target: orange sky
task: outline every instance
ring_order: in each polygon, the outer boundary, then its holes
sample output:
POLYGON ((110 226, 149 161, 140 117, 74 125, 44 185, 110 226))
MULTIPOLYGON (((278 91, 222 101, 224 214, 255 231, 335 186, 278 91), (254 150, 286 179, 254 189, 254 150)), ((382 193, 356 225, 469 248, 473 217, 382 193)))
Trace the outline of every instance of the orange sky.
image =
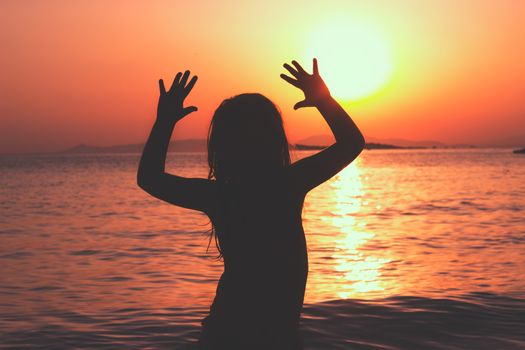
MULTIPOLYGON (((188 1, 184 4, 180 1, 45 1, 3 0, 0 5, 1 78, 0 83, 0 152, 55 150, 81 143, 108 145, 144 141, 154 118, 159 78, 170 81, 176 72, 188 68, 200 77, 188 101, 200 108, 177 126, 176 138, 204 137, 212 112, 223 98, 242 92, 261 92, 276 102, 283 112, 287 131, 292 141, 316 134, 328 134, 329 130, 322 118, 311 108, 293 112, 292 105, 301 98, 300 92, 285 84, 279 77, 284 62, 297 58, 303 62, 313 33, 336 17, 365 23, 380 33, 391 53, 392 74, 387 83, 373 95, 355 102, 341 101, 367 136, 379 138, 434 139, 452 143, 458 142, 481 143, 525 134, 525 1, 452 1, 319 1, 313 5, 300 1, 188 1)), ((348 45, 344 38, 331 38, 335 45, 348 45)), ((323 66, 320 61, 320 71, 339 68, 323 66)))

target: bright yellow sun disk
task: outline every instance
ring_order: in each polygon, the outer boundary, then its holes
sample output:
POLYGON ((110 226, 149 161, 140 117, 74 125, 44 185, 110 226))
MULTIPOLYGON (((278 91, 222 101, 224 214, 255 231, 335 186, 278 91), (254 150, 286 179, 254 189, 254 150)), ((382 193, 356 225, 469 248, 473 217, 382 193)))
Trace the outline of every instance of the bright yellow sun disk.
POLYGON ((367 97, 376 92, 388 81, 392 72, 392 60, 388 46, 379 33, 374 28, 363 23, 350 20, 340 20, 329 23, 314 31, 306 55, 305 62, 311 61, 313 57, 318 58, 319 70, 334 97, 350 100, 357 100, 367 97))

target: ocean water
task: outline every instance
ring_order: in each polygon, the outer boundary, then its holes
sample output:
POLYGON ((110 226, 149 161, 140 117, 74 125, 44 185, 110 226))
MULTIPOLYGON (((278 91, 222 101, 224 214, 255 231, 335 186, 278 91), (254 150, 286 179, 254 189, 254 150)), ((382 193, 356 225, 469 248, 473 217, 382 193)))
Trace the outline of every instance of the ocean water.
MULTIPOLYGON (((342 172, 308 194, 302 219, 307 237, 310 267, 302 323, 306 349, 525 349, 525 157, 504 149, 474 149, 466 150, 368 150, 342 172)), ((191 349, 199 334, 200 322, 212 301, 221 269, 213 243, 207 253, 209 221, 203 214, 169 205, 149 196, 135 185, 139 154, 94 154, 90 155, 36 155, 0 156, 0 348, 191 349)), ((167 170, 186 176, 207 176, 204 153, 175 153, 168 156, 167 170)), ((312 151, 297 151, 295 159, 310 155, 312 151)))

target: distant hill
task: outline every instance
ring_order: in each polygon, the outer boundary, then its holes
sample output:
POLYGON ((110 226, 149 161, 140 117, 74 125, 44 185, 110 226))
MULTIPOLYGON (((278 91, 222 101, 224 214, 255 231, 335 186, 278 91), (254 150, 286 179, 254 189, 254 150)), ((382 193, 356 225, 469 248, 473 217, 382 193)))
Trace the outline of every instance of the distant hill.
MULTIPOLYGON (((96 153, 141 153, 145 144, 132 144, 108 146, 97 146, 82 144, 80 144, 57 153, 79 154, 96 153)), ((207 141, 204 139, 187 139, 185 140, 176 140, 171 142, 168 148, 168 152, 203 152, 207 150, 207 141)), ((394 145, 377 143, 369 143, 364 147, 367 149, 394 149, 415 148, 413 147, 402 147, 394 145)), ((291 146, 297 150, 317 150, 326 148, 329 145, 296 144, 291 146)))
POLYGON ((434 147, 439 148, 449 147, 450 146, 439 141, 431 140, 420 140, 416 141, 396 138, 380 139, 372 137, 367 137, 367 141, 377 143, 394 144, 398 146, 405 147, 413 147, 422 148, 420 147, 430 148, 434 147))
POLYGON ((373 149, 414 149, 419 148, 417 149, 425 148, 427 147, 414 147, 416 146, 410 147, 404 147, 395 145, 379 143, 366 143, 365 148, 370 150, 373 149))
MULTIPOLYGON (((466 144, 456 144, 452 145, 433 140, 423 140, 417 141, 395 138, 382 139, 366 136, 367 142, 365 149, 407 149, 430 148, 472 148, 477 146, 466 144)), ((109 146, 97 146, 81 144, 59 152, 60 153, 141 153, 145 144, 139 143, 132 144, 109 146)), ((327 134, 314 135, 300 140, 293 146, 297 150, 311 150, 322 149, 334 143, 335 141, 334 136, 327 134)), ((174 140, 169 144, 168 152, 205 152, 207 149, 207 143, 206 139, 186 139, 182 140, 174 140)), ((488 143, 483 146, 500 146, 504 147, 515 146, 513 147, 525 146, 525 134, 524 137, 515 137, 503 140, 499 140, 498 143, 488 143)))
POLYGON ((320 134, 321 135, 316 135, 305 138, 297 141, 297 144, 308 145, 316 145, 327 146, 334 143, 335 142, 335 138, 331 135, 327 135, 327 134, 322 135, 320 134))
MULTIPOLYGON (((405 149, 410 148, 408 147, 402 147, 393 145, 376 143, 368 143, 365 145, 365 149, 370 149, 368 150, 377 149, 405 149)), ((299 144, 295 144, 294 147, 297 150, 318 150, 326 148, 329 145, 311 145, 299 144)), ((409 147, 411 148, 415 148, 417 147, 409 147)), ((418 147, 421 148, 423 147, 418 147)))
MULTIPOLYGON (((399 148, 471 148, 476 146, 468 144, 458 144, 452 145, 433 140, 422 140, 416 141, 397 138, 392 138, 382 139, 369 136, 365 136, 367 143, 373 145, 380 145, 393 146, 399 148)), ((297 144, 310 145, 321 145, 325 146, 333 143, 335 140, 332 135, 321 135, 315 135, 298 141, 297 144)))
MULTIPOLYGON (((471 148, 478 147, 468 144, 456 144, 452 145, 430 140, 416 141, 395 138, 381 139, 366 136, 367 143, 365 149, 406 149, 429 148, 471 148)), ((53 153, 66 153, 70 154, 95 153, 141 153, 144 146, 143 142, 142 143, 131 144, 107 146, 99 146, 83 144, 79 144, 73 147, 53 153)), ((182 140, 175 140, 171 142, 168 148, 168 152, 205 152, 207 149, 207 139, 184 139, 182 140)), ((324 134, 320 134, 299 140, 293 147, 298 150, 309 150, 322 149, 334 143, 335 139, 332 135, 324 134)), ((503 139, 491 141, 478 145, 482 147, 525 147, 525 135, 503 139)))

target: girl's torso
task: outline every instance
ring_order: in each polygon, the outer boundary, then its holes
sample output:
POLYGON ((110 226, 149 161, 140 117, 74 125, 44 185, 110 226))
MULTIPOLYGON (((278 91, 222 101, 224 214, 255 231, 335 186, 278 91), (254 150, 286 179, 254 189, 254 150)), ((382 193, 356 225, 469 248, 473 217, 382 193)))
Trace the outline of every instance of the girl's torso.
POLYGON ((255 333, 287 336, 296 332, 303 302, 308 270, 306 243, 301 218, 304 196, 296 195, 292 189, 293 185, 284 180, 258 182, 242 185, 221 187, 218 191, 219 203, 210 217, 215 226, 224 261, 224 272, 220 279, 210 313, 203 323, 209 327, 224 328, 222 332, 234 331, 238 334, 247 334, 255 333))

